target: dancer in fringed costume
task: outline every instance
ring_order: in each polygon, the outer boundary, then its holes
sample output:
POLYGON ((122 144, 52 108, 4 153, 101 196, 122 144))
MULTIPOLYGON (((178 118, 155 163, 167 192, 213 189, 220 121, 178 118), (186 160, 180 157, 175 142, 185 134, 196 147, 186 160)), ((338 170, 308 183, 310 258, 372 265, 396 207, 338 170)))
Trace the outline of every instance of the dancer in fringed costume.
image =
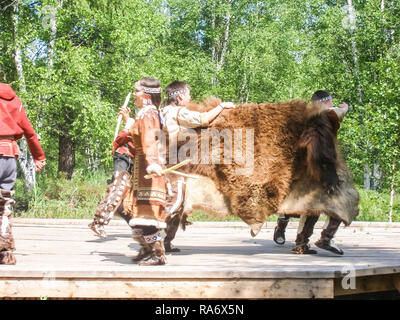
MULTIPOLYGON (((135 90, 134 94, 135 104, 140 110, 136 113, 135 122, 130 128, 130 132, 135 150, 135 160, 131 183, 132 187, 131 198, 131 212, 132 218, 128 223, 132 227, 133 237, 140 245, 140 252, 133 260, 141 265, 162 265, 166 264, 164 241, 166 225, 166 178, 162 174, 163 169, 159 155, 159 138, 161 131, 160 120, 158 110, 161 100, 161 89, 159 80, 149 78, 143 78, 135 83, 135 90), (151 175, 150 179, 144 178, 147 174, 151 175)), ((129 204, 129 200, 125 203, 129 204)))

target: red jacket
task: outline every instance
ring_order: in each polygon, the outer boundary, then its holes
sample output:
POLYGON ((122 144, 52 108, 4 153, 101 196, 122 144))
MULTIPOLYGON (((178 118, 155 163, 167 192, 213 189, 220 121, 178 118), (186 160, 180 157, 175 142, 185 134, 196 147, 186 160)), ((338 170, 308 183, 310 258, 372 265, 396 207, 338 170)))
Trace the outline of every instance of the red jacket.
MULTIPOLYGON (((44 160, 45 156, 38 140, 38 138, 26 114, 21 101, 9 85, 0 82, 0 155, 9 156, 14 156, 19 153, 14 150, 15 154, 10 154, 10 142, 7 146, 7 141, 18 140, 25 136, 29 149, 35 161, 36 160, 44 160), (11 136, 11 140, 7 138, 11 136)), ((17 144, 13 141, 14 146, 17 144)))
POLYGON ((118 135, 112 145, 116 148, 116 152, 123 154, 127 154, 132 158, 134 158, 135 150, 135 148, 132 142, 132 138, 127 130, 123 129, 118 135))

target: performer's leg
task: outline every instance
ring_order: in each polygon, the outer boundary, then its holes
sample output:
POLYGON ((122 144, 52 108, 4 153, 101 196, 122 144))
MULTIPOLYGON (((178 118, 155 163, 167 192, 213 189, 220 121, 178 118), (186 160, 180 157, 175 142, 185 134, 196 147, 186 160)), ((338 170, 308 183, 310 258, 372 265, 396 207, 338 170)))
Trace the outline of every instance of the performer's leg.
POLYGON ((12 232, 12 226, 10 220, 12 216, 12 208, 15 204, 15 200, 13 199, 14 191, 8 190, 0 189, 0 264, 7 264, 12 265, 16 264, 16 260, 11 251, 15 251, 15 245, 14 238, 12 232))
POLYGON ((17 177, 17 167, 15 158, 0 157, 0 264, 16 264, 16 259, 12 252, 15 251, 15 244, 12 232, 12 226, 11 222, 12 214, 12 209, 15 203, 13 198, 14 194, 13 188, 17 177))
MULTIPOLYGON (((126 171, 130 173, 128 174, 131 174, 134 166, 134 162, 132 158, 126 154, 116 154, 114 157, 114 170, 117 171, 126 171)), ((129 212, 124 211, 124 207, 121 202, 121 204, 115 212, 118 216, 122 217, 127 223, 129 226, 129 220, 132 218, 129 212)), ((114 181, 114 178, 111 180, 114 181)))
POLYGON ((126 212, 124 206, 123 201, 119 206, 115 212, 116 214, 125 220, 129 227, 129 222, 132 217, 131 213, 130 212, 126 212))
POLYGON ((275 227, 273 239, 277 244, 282 245, 285 243, 285 234, 286 228, 291 217, 292 218, 299 218, 299 215, 280 214, 277 221, 277 226, 275 227))
POLYGON ((141 226, 137 226, 133 228, 133 235, 134 239, 139 243, 141 247, 139 253, 133 260, 143 266, 160 265, 164 265, 167 261, 165 255, 164 241, 163 240, 165 233, 162 229, 158 229, 155 227, 141 226))
POLYGON ((186 187, 185 179, 183 177, 179 177, 167 175, 167 202, 166 211, 168 212, 168 216, 166 220, 167 225, 166 232, 166 236, 164 240, 164 244, 166 252, 180 252, 180 248, 173 247, 172 242, 181 223, 183 218, 183 213, 185 197, 186 187))
POLYGON ((140 247, 138 255, 131 259, 137 263, 144 259, 146 259, 150 257, 152 250, 152 248, 150 244, 145 241, 144 236, 144 229, 138 226, 132 228, 132 235, 134 240, 139 243, 140 247))
POLYGON ((284 214, 278 216, 277 224, 275 228, 273 238, 274 242, 280 245, 283 245, 285 242, 285 231, 288 224, 290 218, 286 215, 282 215, 284 214))
POLYGON ((151 246, 152 250, 151 254, 149 258, 141 261, 140 260, 139 265, 145 266, 160 265, 165 265, 167 262, 165 254, 165 250, 163 238, 164 238, 165 234, 164 230, 162 230, 158 229, 154 234, 146 235, 144 235, 145 241, 151 246))
POLYGON ((132 161, 129 156, 125 154, 115 153, 114 158, 113 156, 114 164, 114 172, 119 171, 126 171, 131 172, 131 170, 130 166, 132 165, 132 161))
POLYGON ((106 194, 100 203, 96 211, 93 222, 88 225, 96 234, 105 239, 107 236, 103 227, 108 224, 112 218, 115 212, 121 203, 123 199, 126 194, 130 189, 130 185, 129 180, 130 174, 126 171, 116 171, 113 176, 113 183, 108 186, 106 194))
POLYGON ((299 223, 298 231, 296 241, 296 245, 292 250, 293 253, 298 254, 315 254, 318 252, 310 249, 309 240, 313 232, 314 228, 315 225, 318 220, 319 216, 302 216, 299 223))
POLYGON ((339 255, 343 255, 343 251, 335 244, 333 239, 341 223, 341 220, 338 220, 331 217, 328 217, 326 222, 321 233, 321 237, 320 238, 315 244, 319 248, 327 250, 339 255))
POLYGON ((166 236, 164 240, 165 251, 168 252, 180 252, 180 249, 172 246, 172 241, 175 237, 177 231, 179 227, 182 213, 180 213, 172 217, 168 217, 166 221, 167 225, 166 232, 166 236))

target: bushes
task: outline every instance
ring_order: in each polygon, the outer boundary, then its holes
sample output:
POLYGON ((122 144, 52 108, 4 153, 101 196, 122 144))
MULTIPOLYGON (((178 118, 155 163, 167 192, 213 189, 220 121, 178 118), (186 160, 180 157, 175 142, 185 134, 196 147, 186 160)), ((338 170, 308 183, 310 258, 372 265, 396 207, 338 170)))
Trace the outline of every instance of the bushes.
MULTIPOLYGON (((379 192, 370 190, 358 189, 360 196, 360 202, 359 206, 360 212, 356 220, 359 221, 374 221, 389 222, 389 216, 390 192, 379 192)), ((393 222, 400 222, 400 201, 397 196, 395 198, 393 209, 393 222)))
POLYGON ((53 218, 76 219, 92 219, 100 199, 104 196, 106 188, 106 181, 112 174, 83 175, 82 173, 75 173, 70 181, 64 177, 59 178, 51 177, 42 177, 38 178, 37 189, 29 193, 25 189, 23 180, 18 179, 16 185, 16 197, 17 203, 15 211, 15 216, 25 218, 53 218))

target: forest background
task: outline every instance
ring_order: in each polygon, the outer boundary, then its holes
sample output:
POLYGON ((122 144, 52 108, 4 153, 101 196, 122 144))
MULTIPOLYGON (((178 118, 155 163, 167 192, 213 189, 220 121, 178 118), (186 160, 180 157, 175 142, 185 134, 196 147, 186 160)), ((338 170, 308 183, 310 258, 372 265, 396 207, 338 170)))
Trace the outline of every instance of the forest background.
MULTIPOLYGON (((238 103, 249 102, 276 102, 299 98, 308 100, 315 90, 324 89, 332 93, 335 105, 345 102, 352 106, 339 131, 340 144, 361 198, 359 220, 376 221, 400 221, 400 202, 396 193, 400 180, 400 122, 399 117, 400 95, 400 2, 384 0, 290 0, 126 0, 122 1, 106 0, 0 0, 0 81, 10 83, 22 100, 31 122, 39 136, 47 158, 47 167, 36 176, 32 174, 30 156, 22 140, 19 178, 16 185, 16 216, 50 218, 92 218, 99 199, 105 194, 106 181, 112 175, 112 158, 110 154, 118 110, 136 80, 145 76, 157 77, 164 86, 176 79, 188 82, 192 88, 192 99, 199 100, 211 96, 238 103)), ((134 111, 131 99, 130 108, 134 111)))

